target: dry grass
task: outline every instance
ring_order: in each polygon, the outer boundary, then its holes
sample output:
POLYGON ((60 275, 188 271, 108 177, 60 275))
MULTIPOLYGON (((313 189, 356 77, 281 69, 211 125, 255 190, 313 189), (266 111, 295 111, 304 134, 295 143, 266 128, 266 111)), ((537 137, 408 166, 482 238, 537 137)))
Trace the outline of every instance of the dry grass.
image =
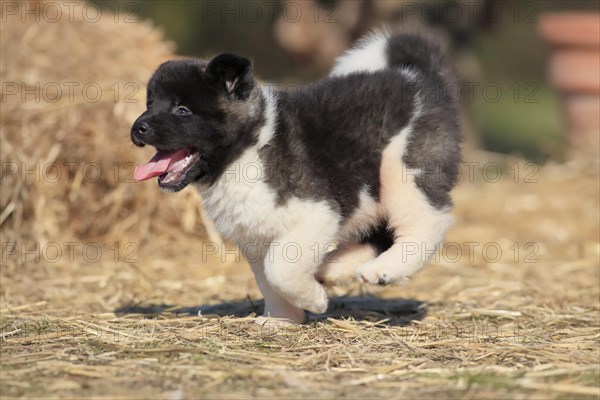
MULTIPOLYGON (((482 166, 489 161, 504 166, 503 178, 497 182, 485 181, 477 167, 472 180, 466 176, 455 193, 456 219, 441 257, 406 287, 377 289, 360 287, 334 288, 331 293, 339 295, 326 316, 311 316, 307 325, 279 328, 253 325, 251 316, 261 310, 260 296, 248 267, 231 252, 201 258, 202 242, 206 241, 196 195, 191 190, 175 195, 160 193, 153 185, 124 182, 127 162, 144 160, 147 156, 132 151, 127 136, 129 124, 143 105, 116 103, 108 96, 94 105, 77 98, 72 101, 25 103, 13 98, 2 104, 0 136, 3 168, 1 202, 2 248, 0 314, 0 395, 7 397, 205 398, 289 397, 350 398, 599 398, 600 375, 598 158, 583 158, 560 164, 549 163, 535 172, 522 161, 479 152, 470 157, 482 166), (14 176, 3 167, 7 163, 45 164, 52 162, 98 163, 104 174, 98 181, 84 178, 82 168, 56 182, 14 176), (86 242, 102 244, 102 256, 95 262, 80 252, 86 242), (79 242, 70 261, 65 242, 79 242), (34 248, 38 242, 40 261, 20 247, 34 248), (120 166, 119 180, 106 172, 120 166), (18 244, 16 255, 6 247, 9 242, 18 244), (496 248, 502 248, 502 256, 496 259, 496 248)), ((172 53, 155 30, 143 24, 116 24, 111 20, 96 23, 26 24, 2 23, 1 81, 26 83, 61 81, 98 82, 106 88, 115 82, 143 84, 155 67, 172 53)))

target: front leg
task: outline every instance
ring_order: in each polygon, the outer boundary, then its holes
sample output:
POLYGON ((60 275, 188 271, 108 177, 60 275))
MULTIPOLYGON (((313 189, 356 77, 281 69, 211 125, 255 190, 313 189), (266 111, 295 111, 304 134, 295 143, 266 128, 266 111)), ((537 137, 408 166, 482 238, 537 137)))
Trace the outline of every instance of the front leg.
POLYGON ((328 300, 324 287, 316 280, 315 275, 319 267, 323 262, 328 245, 332 243, 337 232, 338 220, 332 215, 324 216, 316 214, 313 220, 306 220, 294 227, 279 239, 271 243, 269 250, 264 262, 265 267, 264 271, 266 279, 273 290, 294 306, 318 314, 326 311, 328 300))
POLYGON ((249 263, 252 269, 259 288, 264 298, 265 306, 262 318, 257 318, 256 322, 260 324, 267 322, 267 318, 274 318, 282 320, 284 322, 288 321, 294 323, 302 323, 306 317, 303 309, 294 306, 279 294, 273 290, 267 281, 265 276, 263 259, 259 260, 249 260, 249 263))

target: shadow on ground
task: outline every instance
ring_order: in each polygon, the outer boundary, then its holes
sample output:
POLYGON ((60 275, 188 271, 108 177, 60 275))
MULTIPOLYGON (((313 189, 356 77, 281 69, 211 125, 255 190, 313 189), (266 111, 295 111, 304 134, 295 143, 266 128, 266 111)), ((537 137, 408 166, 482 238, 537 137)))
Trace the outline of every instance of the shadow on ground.
MULTIPOLYGON (((409 324, 412 320, 422 320, 427 312, 426 303, 412 299, 381 299, 371 296, 363 297, 340 297, 331 299, 329 307, 326 313, 317 315, 307 312, 307 322, 323 320, 330 317, 335 318, 347 318, 351 317, 358 321, 368 321, 373 322, 387 320, 384 324, 391 326, 401 326, 409 324)), ((156 315, 166 313, 184 314, 209 316, 213 315, 221 317, 225 316, 244 317, 254 314, 261 315, 264 308, 264 300, 254 301, 246 300, 235 302, 225 302, 213 305, 204 305, 192 307, 182 307, 170 305, 125 305, 114 311, 121 314, 134 314, 156 315)))

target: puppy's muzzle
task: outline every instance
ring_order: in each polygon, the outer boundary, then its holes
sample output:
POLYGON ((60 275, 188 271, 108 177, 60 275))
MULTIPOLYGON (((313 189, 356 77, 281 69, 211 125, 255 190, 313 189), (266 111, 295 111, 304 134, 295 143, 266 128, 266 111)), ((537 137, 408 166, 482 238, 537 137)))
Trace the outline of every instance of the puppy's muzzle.
POLYGON ((131 131, 131 139, 133 143, 137 146, 142 147, 145 145, 145 136, 147 136, 150 130, 150 127, 148 123, 138 119, 133 125, 131 131))

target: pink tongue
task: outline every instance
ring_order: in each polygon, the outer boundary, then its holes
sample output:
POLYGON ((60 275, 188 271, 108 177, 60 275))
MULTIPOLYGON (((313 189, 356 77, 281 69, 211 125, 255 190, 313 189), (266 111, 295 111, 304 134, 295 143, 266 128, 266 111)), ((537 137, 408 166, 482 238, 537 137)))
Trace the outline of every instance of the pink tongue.
POLYGON ((134 178, 139 181, 144 181, 171 171, 168 168, 176 162, 184 159, 189 153, 189 149, 180 149, 178 150, 172 150, 168 151, 164 150, 159 150, 146 165, 136 166, 134 170, 134 178))

